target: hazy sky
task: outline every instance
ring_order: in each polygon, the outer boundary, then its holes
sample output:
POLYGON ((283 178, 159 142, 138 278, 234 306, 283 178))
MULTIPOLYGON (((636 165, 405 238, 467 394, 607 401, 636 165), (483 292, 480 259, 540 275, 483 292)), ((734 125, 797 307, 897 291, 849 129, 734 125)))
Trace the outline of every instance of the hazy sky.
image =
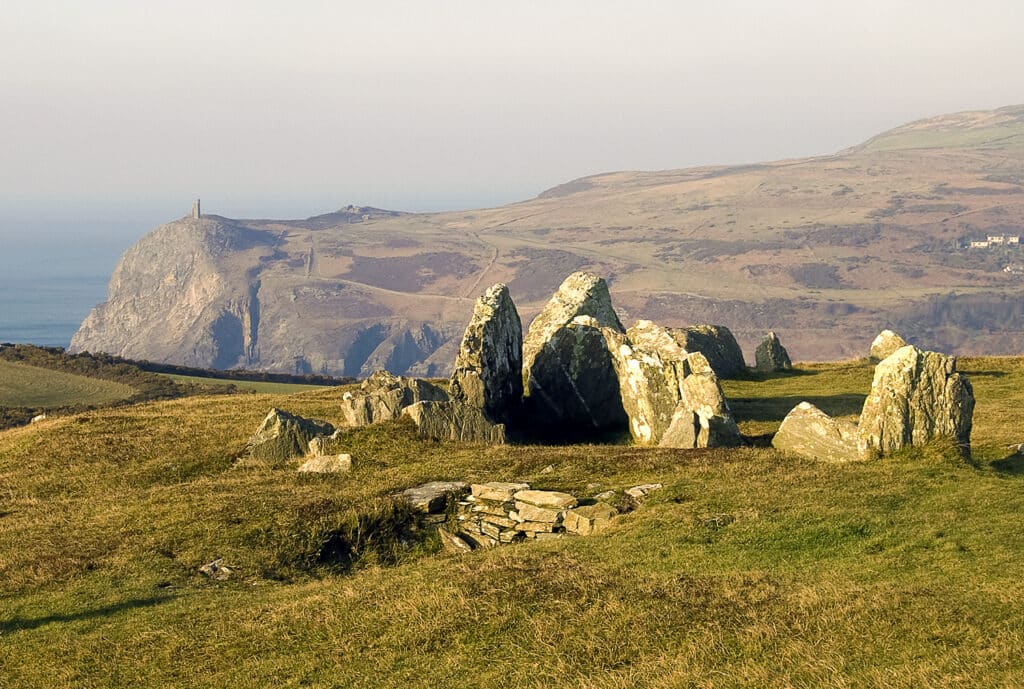
POLYGON ((448 0, 392 2, 237 1, 4 0, 0 30, 0 218, 7 229, 32 217, 84 217, 82 228, 140 224, 138 232, 187 212, 193 197, 203 196, 205 210, 238 217, 303 217, 353 203, 412 210, 483 206, 519 200, 574 177, 618 169, 653 169, 755 161, 833 152, 905 121, 940 113, 1024 103, 1024 4, 1019 0, 876 0, 532 1, 448 0))

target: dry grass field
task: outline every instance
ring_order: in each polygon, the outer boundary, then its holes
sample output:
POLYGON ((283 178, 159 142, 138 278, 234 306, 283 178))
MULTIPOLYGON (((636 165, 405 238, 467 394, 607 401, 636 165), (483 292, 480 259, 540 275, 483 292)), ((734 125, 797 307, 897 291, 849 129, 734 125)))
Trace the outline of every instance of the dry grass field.
POLYGON ((79 375, 0 360, 0 407, 7 406, 49 408, 73 405, 105 405, 131 397, 136 391, 128 385, 79 375))
MULTIPOLYGON (((962 359, 977 393, 974 464, 965 464, 941 444, 868 463, 828 465, 792 460, 768 448, 685 451, 618 446, 488 447, 417 441, 411 426, 399 423, 352 431, 345 438, 356 464, 350 475, 319 477, 235 462, 269 406, 331 420, 342 388, 281 395, 196 397, 78 414, 0 433, 0 679, 3 689, 51 687, 728 687, 1016 687, 1024 684, 1024 603, 1019 595, 1024 549, 1024 461, 1005 447, 1024 440, 1024 358, 962 359), (408 523, 390 496, 399 489, 436 479, 519 480, 584 495, 653 481, 665 486, 599 536, 514 545, 455 557, 408 523), (220 557, 234 572, 227 581, 208 580, 197 568, 220 557), (334 557, 339 537, 352 546, 347 559, 334 557)), ((790 374, 726 383, 743 432, 754 437, 772 432, 792 405, 806 398, 839 415, 853 411, 870 386, 872 367, 861 361, 805 366, 790 374)))

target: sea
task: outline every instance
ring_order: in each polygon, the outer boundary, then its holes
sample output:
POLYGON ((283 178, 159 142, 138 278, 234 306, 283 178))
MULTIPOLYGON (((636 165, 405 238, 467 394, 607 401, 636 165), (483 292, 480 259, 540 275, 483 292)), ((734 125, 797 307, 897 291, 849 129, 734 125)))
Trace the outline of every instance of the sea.
POLYGON ((132 242, 112 239, 81 241, 48 239, 44 236, 20 240, 6 236, 0 244, 0 342, 25 343, 46 346, 68 347, 73 335, 92 308, 105 300, 109 279, 120 257, 132 242))

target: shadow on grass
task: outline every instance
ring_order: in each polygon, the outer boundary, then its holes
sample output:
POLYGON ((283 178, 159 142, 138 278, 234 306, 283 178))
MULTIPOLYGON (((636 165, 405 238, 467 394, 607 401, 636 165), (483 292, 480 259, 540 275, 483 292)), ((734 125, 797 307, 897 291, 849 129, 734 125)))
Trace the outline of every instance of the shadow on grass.
POLYGON ((27 618, 16 617, 0 621, 0 633, 10 633, 18 631, 34 629, 53 623, 64 623, 101 618, 117 614, 123 611, 148 607, 173 600, 173 595, 147 598, 133 599, 98 608, 73 613, 48 615, 39 617, 27 618))
POLYGON ((800 403, 805 401, 814 405, 830 416, 843 416, 859 414, 863 407, 866 395, 857 393, 848 393, 831 396, 791 396, 767 398, 733 398, 729 400, 729 405, 737 421, 782 421, 789 412, 800 403))
POLYGON ((1019 475, 1024 474, 1024 455, 1019 453, 1015 453, 1003 459, 993 461, 990 465, 996 472, 1015 475, 1019 475))

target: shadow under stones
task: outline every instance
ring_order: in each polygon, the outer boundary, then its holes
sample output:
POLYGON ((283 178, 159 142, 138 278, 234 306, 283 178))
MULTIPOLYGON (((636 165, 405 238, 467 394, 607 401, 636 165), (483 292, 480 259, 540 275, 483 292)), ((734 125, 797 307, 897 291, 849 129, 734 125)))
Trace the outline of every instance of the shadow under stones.
POLYGON ((0 633, 10 633, 23 630, 35 629, 53 623, 65 623, 106 617, 128 610, 144 608, 173 600, 175 596, 161 596, 146 598, 132 599, 94 609, 64 614, 55 614, 31 618, 14 617, 9 619, 0 621, 0 633))
POLYGON ((809 402, 830 416, 839 417, 860 414, 867 396, 859 393, 848 393, 830 396, 794 396, 759 398, 729 398, 729 406, 736 420, 743 421, 781 422, 792 409, 802 402, 809 402))
POLYGON ((1015 453, 1002 459, 993 461, 990 465, 995 472, 1013 475, 1019 475, 1024 474, 1024 455, 1019 453, 1015 453))

